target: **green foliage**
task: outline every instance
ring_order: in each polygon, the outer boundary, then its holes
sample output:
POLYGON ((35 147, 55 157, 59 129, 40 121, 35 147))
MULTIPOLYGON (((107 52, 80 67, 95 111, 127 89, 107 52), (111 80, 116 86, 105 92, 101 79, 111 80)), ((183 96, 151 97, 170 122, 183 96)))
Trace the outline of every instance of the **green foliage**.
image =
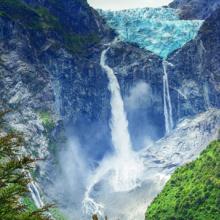
POLYGON ((156 198, 147 210, 146 215, 146 220, 191 220, 216 220, 220 219, 220 141, 213 141, 208 147, 200 156, 197 160, 177 169, 170 179, 166 185, 164 189, 156 198))
MULTIPOLYGON (((49 210, 50 214, 54 217, 52 218, 55 218, 55 220, 68 220, 68 218, 62 213, 61 213, 59 209, 55 208, 50 208, 49 210)), ((31 200, 28 196, 24 196, 26 197, 22 198, 22 203, 25 204, 25 205, 29 211, 36 211, 37 209, 37 208, 34 203, 32 199, 31 200)))
POLYGON ((26 206, 29 211, 36 211, 37 209, 36 205, 35 204, 32 199, 31 200, 28 196, 24 196, 26 197, 22 198, 22 203, 26 206))
POLYGON ((56 159, 57 150, 59 146, 66 142, 66 138, 63 127, 56 133, 56 136, 52 135, 52 132, 55 127, 56 127, 56 124, 53 118, 51 113, 46 111, 39 113, 40 119, 41 120, 43 125, 45 129, 45 134, 49 141, 49 144, 48 149, 51 154, 55 156, 56 159))
POLYGON ((65 48, 72 53, 78 53, 82 54, 84 51, 85 47, 95 44, 99 42, 99 40, 98 36, 94 34, 90 35, 87 35, 83 36, 78 34, 70 33, 67 32, 67 34, 64 34, 64 36, 65 48))
POLYGON ((29 157, 22 157, 21 153, 21 147, 25 144, 22 136, 12 131, 4 132, 4 123, 1 117, 5 114, 0 113, 0 170, 0 219, 5 220, 48 220, 51 218, 44 213, 48 210, 48 207, 44 207, 43 209, 39 209, 33 210, 29 209, 27 204, 21 202, 21 198, 25 198, 28 192, 27 185, 31 180, 27 177, 27 172, 31 170, 32 163, 36 161, 29 157))
POLYGON ((60 210, 56 208, 52 208, 51 210, 50 208, 50 212, 55 219, 58 220, 68 220, 68 219, 64 214, 60 212, 60 210))
POLYGON ((54 129, 55 125, 55 123, 50 112, 42 112, 38 115, 40 115, 40 118, 44 127, 45 128, 47 133, 49 133, 54 129))

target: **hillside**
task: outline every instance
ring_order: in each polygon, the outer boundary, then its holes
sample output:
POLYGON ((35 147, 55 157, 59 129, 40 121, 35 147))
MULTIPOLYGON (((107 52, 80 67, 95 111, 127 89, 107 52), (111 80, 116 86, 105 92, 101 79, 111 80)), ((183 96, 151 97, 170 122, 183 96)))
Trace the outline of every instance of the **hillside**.
POLYGON ((158 220, 162 219, 166 220, 171 219, 181 219, 216 220, 220 218, 220 148, 220 141, 213 141, 208 147, 200 156, 197 160, 186 165, 176 170, 162 192, 158 195, 146 212, 146 219, 151 220, 158 220))

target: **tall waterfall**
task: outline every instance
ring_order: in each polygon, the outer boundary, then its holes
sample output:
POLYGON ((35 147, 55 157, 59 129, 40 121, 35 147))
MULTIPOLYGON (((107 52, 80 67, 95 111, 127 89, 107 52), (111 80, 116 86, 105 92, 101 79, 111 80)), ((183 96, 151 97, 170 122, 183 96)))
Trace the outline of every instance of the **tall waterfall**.
POLYGON ((167 70, 167 65, 173 65, 164 60, 163 63, 163 69, 164 73, 163 78, 163 92, 164 106, 164 110, 165 124, 166 134, 169 134, 170 132, 173 128, 173 122, 172 107, 170 95, 169 88, 169 84, 167 70))
POLYGON ((111 121, 111 132, 113 145, 115 149, 115 152, 119 155, 126 154, 132 150, 132 146, 128 129, 128 123, 126 115, 124 108, 124 105, 123 100, 120 93, 120 87, 117 79, 112 69, 105 63, 106 59, 106 54, 109 49, 109 48, 105 50, 104 50, 101 55, 101 61, 100 63, 102 67, 105 71, 108 77, 109 81, 109 83, 108 88, 111 93, 111 112, 112 116, 111 121))
POLYGON ((123 101, 120 91, 120 87, 117 78, 114 73, 113 69, 109 67, 106 63, 106 53, 111 48, 108 48, 102 52, 101 56, 100 65, 105 71, 109 80, 108 88, 111 93, 111 124, 110 122, 111 130, 112 142, 114 147, 115 153, 115 157, 117 161, 114 163, 118 165, 114 167, 114 174, 111 182, 115 191, 128 191, 136 187, 138 178, 140 175, 142 169, 141 164, 138 160, 135 153, 132 149, 132 145, 130 135, 128 129, 128 123, 123 101))
POLYGON ((120 91, 120 87, 117 78, 114 73, 113 69, 109 67, 106 63, 106 54, 110 48, 110 45, 107 49, 103 50, 101 55, 100 64, 104 71, 106 72, 109 82, 108 88, 111 94, 111 98, 110 102, 111 106, 111 117, 110 126, 111 130, 112 142, 114 149, 114 154, 103 159, 99 166, 92 175, 89 179, 89 183, 84 197, 83 206, 87 214, 96 213, 102 215, 105 204, 96 203, 94 199, 90 197, 91 192, 96 184, 102 181, 106 181, 110 185, 111 189, 108 190, 108 193, 113 192, 126 192, 130 191, 140 185, 140 180, 143 174, 143 165, 142 160, 140 160, 136 152, 132 151, 132 145, 130 135, 128 129, 128 123, 123 101, 120 91))

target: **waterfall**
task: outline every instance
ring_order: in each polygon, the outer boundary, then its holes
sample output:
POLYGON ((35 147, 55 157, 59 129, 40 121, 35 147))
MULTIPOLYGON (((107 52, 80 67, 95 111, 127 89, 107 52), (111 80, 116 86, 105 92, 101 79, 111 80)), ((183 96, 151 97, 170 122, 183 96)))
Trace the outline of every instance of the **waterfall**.
POLYGON ((105 50, 104 50, 101 55, 101 60, 100 62, 101 66, 105 71, 108 77, 109 81, 109 83, 108 88, 111 93, 111 112, 112 116, 111 121, 111 128, 112 140, 115 151, 118 155, 126 154, 126 153, 131 151, 132 150, 132 146, 129 133, 128 130, 128 123, 126 115, 124 108, 124 105, 123 100, 120 93, 120 87, 117 79, 112 69, 105 63, 106 61, 106 54, 109 49, 109 48, 105 50))
POLYGON ((90 195, 95 185, 101 181, 106 181, 110 184, 111 188, 108 192, 109 194, 111 190, 114 192, 127 192, 132 190, 139 186, 140 186, 140 180, 142 179, 143 171, 143 164, 139 157, 137 153, 132 150, 132 145, 130 136, 128 128, 128 122, 125 110, 123 101, 120 90, 120 86, 116 76, 115 75, 113 69, 109 67, 106 63, 106 54, 109 50, 112 44, 117 43, 114 40, 108 47, 107 49, 103 50, 101 56, 100 60, 100 64, 102 68, 106 73, 109 81, 108 88, 111 94, 111 98, 110 102, 111 106, 111 119, 110 123, 112 142, 114 149, 114 154, 103 159, 99 166, 91 176, 89 179, 89 181, 86 192, 84 197, 83 204, 84 209, 87 214, 92 214, 96 213, 103 217, 104 204, 98 203, 92 198, 91 199, 90 195))
MULTIPOLYGON (((45 205, 44 204, 41 198, 40 193, 38 189, 38 187, 36 183, 34 182, 32 177, 30 173, 31 172, 25 171, 23 168, 23 171, 27 176, 30 180, 30 181, 27 186, 28 189, 31 194, 32 200, 33 198, 34 203, 37 208, 41 208, 45 205)), ((17 158, 20 160, 20 157, 17 158)))
POLYGON ((163 69, 164 73, 163 78, 163 94, 164 106, 164 110, 165 124, 166 134, 169 134, 172 129, 174 124, 173 124, 172 107, 170 95, 169 88, 168 76, 167 71, 167 66, 170 65, 172 66, 173 65, 164 60, 163 63, 163 69))
POLYGON ((210 105, 209 91, 209 87, 207 82, 203 85, 204 95, 204 99, 205 105, 207 110, 210 109, 211 103, 210 105))
MULTIPOLYGON (((132 145, 130 135, 128 129, 128 123, 123 101, 120 90, 120 86, 116 76, 115 75, 113 69, 109 67, 106 63, 106 54, 110 48, 109 47, 103 51, 101 55, 100 65, 106 73, 108 78, 109 82, 108 88, 111 94, 111 115, 112 115, 110 124, 111 130, 112 141, 115 152, 115 157, 117 161, 114 163, 118 165, 114 169, 114 175, 111 182, 115 191, 128 191, 136 187, 138 178, 140 175, 142 169, 141 164, 136 157, 135 153, 132 149, 132 145)), ((116 42, 114 40, 113 44, 116 42)))
MULTIPOLYGON (((33 181, 32 181, 28 184, 28 188, 31 194, 31 196, 37 208, 41 208, 45 205, 44 204, 42 200, 37 186, 35 182, 33 181)), ((28 177, 31 179, 32 179, 31 175, 29 174, 31 173, 28 173, 28 177)))

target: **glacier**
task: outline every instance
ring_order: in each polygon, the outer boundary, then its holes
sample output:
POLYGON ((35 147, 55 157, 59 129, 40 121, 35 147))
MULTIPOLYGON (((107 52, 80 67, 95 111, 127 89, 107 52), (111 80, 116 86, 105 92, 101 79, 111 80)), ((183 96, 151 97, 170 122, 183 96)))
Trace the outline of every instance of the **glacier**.
POLYGON ((119 38, 123 41, 136 44, 140 47, 150 51, 156 54, 165 59, 167 58, 167 56, 175 50, 181 47, 189 41, 195 38, 204 20, 180 20, 180 19, 176 10, 169 8, 140 8, 138 9, 132 9, 117 11, 109 11, 99 10, 100 15, 104 18, 111 28, 113 28, 119 36, 119 38))

